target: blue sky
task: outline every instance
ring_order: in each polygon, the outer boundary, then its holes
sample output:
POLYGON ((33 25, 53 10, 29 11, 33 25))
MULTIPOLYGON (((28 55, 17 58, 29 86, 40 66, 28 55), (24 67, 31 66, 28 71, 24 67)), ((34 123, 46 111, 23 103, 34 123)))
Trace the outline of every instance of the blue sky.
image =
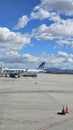
POLYGON ((37 66, 40 62, 45 61, 46 63, 46 67, 52 67, 68 69, 73 69, 73 0, 53 0, 55 1, 47 0, 5 0, 7 1, 1 0, 0 3, 0 66, 9 67, 27 68, 28 67, 32 68, 33 67, 37 67, 37 66))

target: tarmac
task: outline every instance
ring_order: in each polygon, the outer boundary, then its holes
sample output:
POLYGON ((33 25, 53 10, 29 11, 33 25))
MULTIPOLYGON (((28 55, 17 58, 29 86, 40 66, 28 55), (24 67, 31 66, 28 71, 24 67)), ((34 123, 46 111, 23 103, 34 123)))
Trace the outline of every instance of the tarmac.
POLYGON ((13 78, 1 77, 0 80, 0 130, 73 130, 73 75, 61 74, 38 74, 37 77, 31 78, 33 77, 27 77, 13 78), (63 107, 66 109, 66 104, 68 107, 68 113, 64 114, 66 115, 61 114, 63 107))

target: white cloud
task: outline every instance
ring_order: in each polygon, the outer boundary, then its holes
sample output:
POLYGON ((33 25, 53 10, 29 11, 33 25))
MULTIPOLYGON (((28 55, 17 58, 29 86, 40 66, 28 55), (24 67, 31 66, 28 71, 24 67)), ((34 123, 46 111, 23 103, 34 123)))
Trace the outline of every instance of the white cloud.
POLYGON ((69 49, 73 49, 73 43, 71 43, 67 46, 69 49))
POLYGON ((27 53, 28 54, 24 54, 23 57, 26 61, 31 62, 37 62, 38 60, 38 58, 31 55, 27 53))
POLYGON ((56 42, 56 44, 57 42, 59 46, 60 44, 60 47, 64 45, 67 45, 65 46, 69 49, 73 49, 73 38, 69 39, 71 38, 67 38, 64 40, 63 38, 61 41, 61 39, 56 42))
POLYGON ((6 67, 10 67, 15 68, 13 67, 24 68, 36 68, 39 63, 43 61, 41 58, 33 56, 27 53, 27 54, 20 55, 17 53, 12 51, 12 52, 5 53, 7 54, 3 56, 0 56, 0 60, 2 64, 6 67))
POLYGON ((65 39, 69 40, 67 39, 73 36, 73 19, 70 20, 70 19, 67 20, 61 20, 61 22, 57 22, 52 24, 49 26, 48 26, 44 24, 39 27, 35 29, 33 29, 32 33, 34 37, 35 35, 36 39, 43 40, 51 40, 56 38, 64 40, 63 39, 67 40, 65 39))
MULTIPOLYGON (((9 30, 9 29, 4 27, 0 27, 0 46, 2 46, 6 47, 6 49, 14 50, 18 50, 22 49, 22 47, 30 43, 30 37, 26 34, 22 34, 18 32, 18 33, 13 32, 9 30)), ((3 47, 3 49, 4 49, 4 48, 3 47)))
POLYGON ((51 12, 50 15, 49 20, 51 20, 55 22, 60 22, 61 20, 60 15, 55 12, 51 12))
POLYGON ((68 58, 70 56, 65 52, 63 52, 59 51, 58 54, 60 57, 68 58))
POLYGON ((39 8, 39 10, 35 10, 35 8, 31 14, 31 19, 40 19, 41 20, 46 19, 54 21, 60 21, 60 16, 55 12, 50 12, 48 11, 43 8, 39 8))
POLYGON ((27 15, 23 15, 22 17, 18 19, 18 21, 17 25, 15 25, 14 29, 18 29, 17 30, 21 28, 24 28, 27 24, 29 20, 28 16, 27 15))
MULTIPOLYGON (((73 15, 73 0, 53 0, 55 1, 49 0, 41 0, 41 3, 33 9, 33 10, 30 15, 30 17, 29 19, 27 15, 23 15, 20 19, 19 17, 17 25, 15 25, 14 29, 18 29, 23 28, 27 25, 30 20, 32 20, 39 19, 44 21, 44 19, 51 20, 54 22, 49 25, 43 24, 39 26, 39 27, 32 30, 31 35, 33 39, 34 37, 38 40, 51 40, 56 39, 57 43, 61 45, 67 44, 67 47, 71 49, 73 49, 73 42, 72 44, 73 36, 73 19, 65 19, 67 20, 62 19, 60 14, 69 15, 73 15), (71 41, 71 45, 70 43, 71 41)), ((21 49, 25 46, 29 44, 31 39, 30 35, 26 34, 21 34, 19 31, 18 33, 10 31, 8 28, 0 27, 0 45, 6 47, 0 49, 0 60, 2 64, 4 63, 5 65, 10 66, 18 66, 22 68, 23 67, 28 68, 26 67, 31 67, 31 68, 40 62, 45 61, 49 65, 47 66, 56 67, 63 67, 68 68, 73 66, 73 55, 68 53, 59 51, 57 55, 51 54, 44 57, 42 54, 40 57, 36 57, 29 54, 20 55, 17 51, 21 49)), ((44 23, 43 21, 42 23, 44 23)))
POLYGON ((31 19, 40 19, 41 20, 46 19, 51 20, 57 22, 58 20, 58 23, 61 19, 60 13, 61 14, 66 15, 70 15, 68 16, 73 15, 73 0, 53 0, 55 1, 49 0, 41 0, 41 3, 39 5, 35 6, 31 14, 31 19))
POLYGON ((55 1, 47 0, 41 0, 40 8, 43 8, 49 11, 53 11, 53 10, 60 13, 64 13, 68 15, 73 15, 73 0, 53 0, 55 1))
POLYGON ((16 64, 20 64, 19 65, 23 63, 24 63, 23 57, 18 53, 18 50, 20 50, 25 46, 29 44, 30 44, 30 39, 31 39, 29 35, 27 34, 22 34, 18 32, 18 33, 10 31, 8 28, 4 27, 0 27, 0 62, 2 62, 5 66, 9 66, 10 65, 11 66, 16 63, 16 64))
POLYGON ((10 50, 8 51, 7 49, 6 56, 9 56, 14 57, 12 56, 16 57, 14 56, 20 56, 18 52, 17 51, 13 51, 12 49, 12 51, 10 50))
POLYGON ((73 54, 67 54, 69 53, 59 51, 57 55, 51 54, 53 55, 48 55, 47 59, 46 57, 46 62, 48 67, 53 67, 65 69, 73 69, 73 54))
POLYGON ((54 54, 51 54, 47 56, 45 60, 47 65, 47 68, 52 67, 53 67, 57 68, 62 67, 63 63, 64 63, 65 59, 64 57, 61 57, 58 55, 55 56, 54 54))
POLYGON ((30 64, 31 69, 32 68, 31 64, 33 63, 33 66, 37 66, 35 65, 43 61, 47 62, 46 63, 46 65, 49 69, 49 67, 53 67, 60 68, 58 67, 71 69, 72 68, 73 70, 73 54, 67 54, 69 53, 59 51, 57 55, 56 56, 53 54, 48 55, 48 54, 43 55, 43 54, 39 57, 35 57, 31 55, 27 54, 24 55, 24 58, 26 62, 24 63, 27 63, 28 66, 30 64))
POLYGON ((15 68, 13 67, 24 68, 37 68, 38 65, 43 61, 47 62, 46 63, 47 68, 52 67, 54 67, 59 68, 59 67, 67 69, 73 69, 73 54, 67 54, 69 53, 59 51, 57 55, 51 54, 49 55, 45 53, 45 55, 42 54, 40 57, 36 57, 29 54, 28 53, 23 55, 20 55, 14 52, 8 53, 7 52, 5 56, 0 56, 0 60, 1 64, 2 65, 6 67, 10 67, 15 68))
POLYGON ((58 44, 62 46, 66 44, 67 45, 71 44, 70 43, 70 41, 67 41, 70 39, 67 39, 63 40, 65 39, 61 39, 57 41, 58 44))
POLYGON ((39 27, 35 29, 34 28, 32 32, 32 36, 33 36, 37 39, 41 40, 54 39, 51 37, 51 33, 49 31, 49 27, 44 24, 39 27))
POLYGON ((61 52, 61 50, 58 54, 58 56, 64 58, 64 62, 61 64, 62 68, 71 69, 73 69, 73 54, 69 54, 65 52, 61 52))
POLYGON ((40 20, 45 19, 49 17, 50 17, 50 16, 49 12, 45 10, 42 8, 40 8, 38 12, 32 12, 31 15, 31 19, 42 19, 40 20))

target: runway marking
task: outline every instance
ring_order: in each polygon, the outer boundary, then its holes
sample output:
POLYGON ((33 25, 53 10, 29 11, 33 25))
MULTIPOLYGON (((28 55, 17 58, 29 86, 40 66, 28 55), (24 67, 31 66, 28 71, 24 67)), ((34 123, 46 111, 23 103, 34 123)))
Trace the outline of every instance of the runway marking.
POLYGON ((1 92, 0 90, 0 94, 13 94, 26 93, 45 93, 43 92, 48 93, 66 93, 64 94, 69 93, 73 93, 73 90, 69 91, 71 90, 64 91, 66 90, 61 91, 63 90, 31 90, 27 91, 29 90, 23 91, 25 90, 21 91, 14 91, 6 90, 8 91, 3 91, 1 92))
POLYGON ((0 118, 1 121, 13 121, 17 123, 21 123, 19 124, 24 123, 22 124, 29 123, 38 123, 38 121, 36 119, 35 121, 29 120, 23 120, 10 118, 0 118))
POLYGON ((37 129, 40 130, 46 130, 51 128, 62 124, 69 121, 69 120, 73 120, 73 117, 68 117, 70 118, 67 118, 63 120, 50 124, 48 126, 44 126, 44 127, 37 129))

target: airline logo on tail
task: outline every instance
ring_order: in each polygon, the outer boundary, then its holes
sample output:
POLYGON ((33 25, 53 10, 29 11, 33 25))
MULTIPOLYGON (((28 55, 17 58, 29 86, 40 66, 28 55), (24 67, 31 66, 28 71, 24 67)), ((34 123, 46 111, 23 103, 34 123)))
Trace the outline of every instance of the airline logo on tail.
POLYGON ((44 70, 45 62, 42 62, 37 69, 39 69, 44 70))

